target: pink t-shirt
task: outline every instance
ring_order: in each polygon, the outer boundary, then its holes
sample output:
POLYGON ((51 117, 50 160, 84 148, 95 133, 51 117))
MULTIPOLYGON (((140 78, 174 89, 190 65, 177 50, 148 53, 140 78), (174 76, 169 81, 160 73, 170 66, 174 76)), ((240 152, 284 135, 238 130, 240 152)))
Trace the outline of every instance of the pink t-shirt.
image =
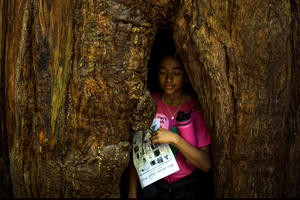
MULTIPOLYGON (((151 94, 153 98, 157 104, 157 112, 155 118, 160 118, 161 127, 166 129, 171 130, 172 127, 176 125, 177 112, 172 121, 171 116, 166 106, 168 106, 169 110, 173 115, 178 109, 181 105, 179 111, 184 111, 185 113, 189 112, 192 107, 198 105, 197 101, 192 97, 184 103, 180 105, 174 106, 165 104, 162 100, 160 96, 160 92, 155 92, 151 94)), ((200 108, 198 110, 192 113, 191 116, 193 121, 196 137, 196 143, 198 148, 209 145, 211 142, 209 134, 207 130, 203 114, 200 108)), ((192 173, 195 167, 188 163, 184 156, 178 151, 176 155, 176 160, 178 164, 180 170, 164 178, 170 183, 175 182, 175 181, 192 173)))

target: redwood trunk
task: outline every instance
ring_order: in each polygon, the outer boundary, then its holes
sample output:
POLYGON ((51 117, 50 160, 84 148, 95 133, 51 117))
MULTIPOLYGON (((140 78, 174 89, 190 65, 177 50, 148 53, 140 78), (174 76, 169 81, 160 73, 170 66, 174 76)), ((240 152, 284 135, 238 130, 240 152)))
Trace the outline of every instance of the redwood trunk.
POLYGON ((198 93, 200 102, 203 104, 213 141, 215 187, 216 197, 276 197, 294 197, 300 195, 300 169, 299 102, 299 58, 299 1, 203 1, 199 0, 182 6, 176 20, 174 30, 177 47, 183 56, 193 84, 198 93))
POLYGON ((105 1, 59 1, 12 0, 1 2, 0 39, 0 89, 0 111, 1 151, 0 177, 9 177, 6 166, 10 167, 13 197, 120 197, 119 186, 121 174, 128 165, 131 148, 129 138, 135 130, 145 129, 151 122, 156 110, 155 105, 146 88, 147 66, 151 48, 159 23, 168 23, 173 28, 176 47, 182 58, 192 84, 202 105, 212 140, 213 168, 216 197, 297 197, 300 193, 300 100, 299 9, 299 0, 283 1, 262 0, 226 1, 222 0, 160 1, 119 1, 115 0, 105 1))

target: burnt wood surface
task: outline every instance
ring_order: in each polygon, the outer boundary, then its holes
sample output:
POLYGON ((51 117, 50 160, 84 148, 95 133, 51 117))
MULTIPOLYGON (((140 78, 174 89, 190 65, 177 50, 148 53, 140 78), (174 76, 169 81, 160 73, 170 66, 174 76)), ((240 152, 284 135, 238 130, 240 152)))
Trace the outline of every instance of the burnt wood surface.
POLYGON ((131 151, 130 137, 134 131, 148 128, 157 109, 147 89, 147 65, 157 29, 161 24, 167 24, 173 29, 176 48, 182 59, 191 82, 201 103, 212 140, 212 153, 215 197, 300 197, 300 103, 299 94, 300 90, 299 21, 300 4, 299 0, 283 1, 263 0, 259 1, 163 0, 94 1, 90 0, 64 1, 5 0, 0 2, 0 105, 0 142, 2 150, 0 154, 0 191, 7 192, 2 197, 11 195, 11 189, 14 197, 76 197, 120 197, 119 185, 121 176, 128 164, 131 151))

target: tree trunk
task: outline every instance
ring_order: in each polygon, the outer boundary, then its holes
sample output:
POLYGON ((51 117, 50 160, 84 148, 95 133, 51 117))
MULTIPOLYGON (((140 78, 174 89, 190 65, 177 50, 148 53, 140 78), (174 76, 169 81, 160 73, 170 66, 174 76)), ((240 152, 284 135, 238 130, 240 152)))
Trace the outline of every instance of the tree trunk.
POLYGON ((215 184, 216 197, 276 197, 294 197, 299 196, 300 188, 300 172, 299 99, 299 74, 299 1, 204 1, 200 0, 182 5, 174 25, 175 39, 177 47, 182 55, 194 87, 205 110, 205 114, 212 138, 215 184))
POLYGON ((128 165, 131 149, 129 138, 134 131, 149 127, 156 110, 155 104, 146 88, 147 66, 154 37, 159 23, 169 23, 174 31, 175 45, 184 62, 188 75, 202 105, 212 140, 213 166, 216 197, 297 197, 300 193, 300 101, 299 10, 299 0, 283 1, 254 1, 250 0, 238 1, 192 1, 158 0, 141 1, 133 0, 120 2, 116 0, 104 1, 73 0, 59 1, 10 0, 1 2, 0 39, 0 72, 1 104, 0 117, 1 144, 4 149, 1 153, 0 178, 4 175, 8 152, 13 193, 13 197, 87 197, 120 197, 119 185, 121 174, 128 165))
POLYGON ((107 2, 97 1, 16 1, 8 1, 8 28, 5 70, 6 76, 6 106, 7 128, 9 136, 10 169, 12 180, 14 197, 99 197, 118 197, 120 177, 127 165, 130 157, 130 149, 129 138, 132 132, 138 129, 144 129, 150 125, 155 112, 155 104, 145 86, 145 78, 147 71, 146 60, 149 56, 149 47, 155 31, 148 19, 142 15, 137 18, 133 17, 151 8, 141 4, 139 9, 133 8, 133 1, 121 4, 111 1, 107 2))

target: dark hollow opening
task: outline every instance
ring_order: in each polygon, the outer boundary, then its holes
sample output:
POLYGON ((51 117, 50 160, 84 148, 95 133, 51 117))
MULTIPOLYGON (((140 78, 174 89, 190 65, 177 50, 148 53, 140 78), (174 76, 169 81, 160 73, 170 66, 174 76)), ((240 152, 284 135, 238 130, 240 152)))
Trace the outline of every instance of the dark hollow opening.
POLYGON ((156 33, 154 42, 153 43, 151 50, 150 57, 148 64, 147 85, 147 89, 151 92, 153 92, 159 90, 158 80, 157 77, 159 61, 160 57, 163 52, 166 52, 175 53, 176 51, 173 39, 173 33, 172 29, 166 26, 162 26, 160 27, 159 27, 156 33))

